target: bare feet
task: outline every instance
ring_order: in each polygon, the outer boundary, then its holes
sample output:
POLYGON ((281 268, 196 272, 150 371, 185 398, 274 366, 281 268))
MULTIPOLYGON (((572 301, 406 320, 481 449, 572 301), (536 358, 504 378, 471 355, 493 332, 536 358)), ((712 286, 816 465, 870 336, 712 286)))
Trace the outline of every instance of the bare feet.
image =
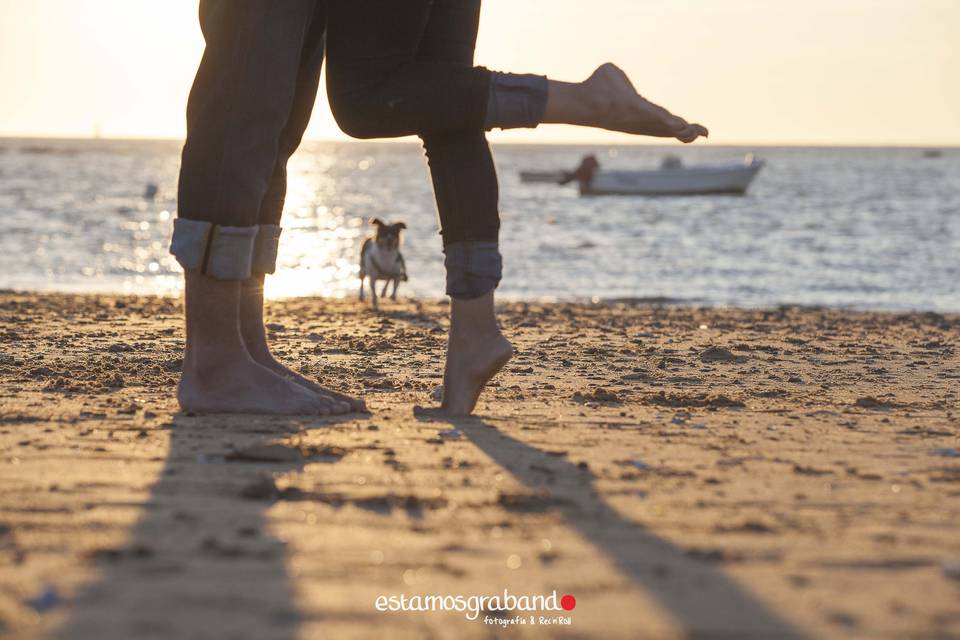
POLYGON ((254 362, 246 353, 223 353, 209 352, 199 353, 195 350, 185 356, 183 373, 178 388, 177 395, 181 410, 198 413, 249 413, 287 415, 328 415, 332 413, 329 403, 316 394, 254 362))
MULTIPOLYGON (((327 415, 349 411, 349 404, 318 393, 258 363, 241 333, 242 317, 251 307, 241 305, 244 283, 237 280, 221 280, 188 270, 185 274, 186 345, 182 375, 177 394, 181 408, 186 411, 201 413, 256 413, 290 415, 327 415)), ((262 310, 256 309, 256 316, 262 319, 262 310)), ((263 336, 263 352, 269 355, 263 336)), ((258 300, 262 306, 262 287, 258 300)), ((264 330, 261 319, 260 334, 264 330)))
POLYGON ((418 415, 436 414, 448 416, 465 416, 472 412, 484 387, 509 360, 513 353, 512 346, 502 334, 496 321, 493 291, 480 297, 468 300, 458 299, 451 300, 451 325, 449 337, 441 406, 436 409, 414 409, 418 415))
POLYGON ((676 138, 685 143, 693 142, 699 136, 708 136, 708 129, 698 124, 692 124, 644 98, 638 93, 625 73, 612 63, 605 63, 596 69, 588 79, 580 83, 551 82, 544 122, 563 123, 601 128, 633 134, 676 138))
POLYGON ((331 412, 337 414, 352 412, 369 412, 364 401, 323 387, 279 362, 269 352, 265 354, 261 351, 256 355, 252 355, 255 361, 280 376, 316 394, 330 404, 331 412))
POLYGON ((483 336, 451 337, 448 346, 447 358, 444 375, 443 398, 440 409, 444 414, 456 416, 470 415, 475 407, 483 388, 505 365, 513 355, 512 345, 498 330, 496 333, 483 336))
POLYGON ((240 309, 240 330, 247 350, 254 361, 277 375, 282 377, 317 395, 324 403, 330 413, 339 414, 351 412, 369 412, 364 401, 323 387, 279 362, 270 351, 263 322, 263 275, 252 277, 241 286, 240 309))

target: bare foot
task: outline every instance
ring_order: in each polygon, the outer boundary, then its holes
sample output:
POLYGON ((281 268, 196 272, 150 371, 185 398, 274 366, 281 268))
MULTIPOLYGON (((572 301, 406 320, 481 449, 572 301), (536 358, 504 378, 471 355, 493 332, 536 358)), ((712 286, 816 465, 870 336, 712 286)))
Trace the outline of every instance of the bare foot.
POLYGON ((323 387, 279 362, 271 353, 267 339, 263 318, 263 275, 255 275, 242 284, 239 308, 241 334, 245 347, 254 361, 277 375, 317 395, 325 404, 331 413, 340 414, 351 412, 369 412, 364 401, 323 387))
POLYGON ((250 413, 284 415, 328 415, 332 414, 330 402, 290 380, 284 378, 255 362, 247 354, 203 358, 204 366, 193 364, 197 361, 188 354, 184 362, 184 369, 177 393, 181 410, 198 413, 250 413))
POLYGON ((640 135, 663 137, 673 137, 685 143, 693 142, 699 136, 708 136, 708 129, 698 124, 692 124, 642 97, 622 70, 612 63, 605 63, 596 69, 587 80, 575 85, 558 83, 558 100, 567 103, 558 105, 561 118, 574 119, 573 123, 640 135), (568 97, 565 93, 574 95, 568 97))
POLYGON ((265 356, 253 356, 255 360, 275 373, 297 384, 330 401, 333 405, 333 413, 340 413, 355 412, 370 413, 364 400, 334 391, 322 386, 280 363, 268 352, 265 356))
POLYGON ((448 348, 443 387, 443 398, 439 413, 454 416, 468 416, 473 410, 485 385, 503 368, 513 355, 512 345, 498 330, 482 336, 475 335, 459 337, 451 336, 448 348))

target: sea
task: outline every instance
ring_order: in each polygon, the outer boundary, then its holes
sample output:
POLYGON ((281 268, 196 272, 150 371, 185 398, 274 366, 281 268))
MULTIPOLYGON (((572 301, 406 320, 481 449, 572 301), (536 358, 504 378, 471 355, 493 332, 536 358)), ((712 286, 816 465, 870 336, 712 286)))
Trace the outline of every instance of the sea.
MULTIPOLYGON (((799 305, 872 310, 960 311, 960 149, 788 147, 549 145, 494 145, 500 181, 501 233, 504 275, 498 297, 528 300, 623 300, 658 303, 759 308, 799 305), (745 196, 581 196, 574 185, 522 184, 519 171, 573 169, 585 154, 595 154, 604 169, 655 169, 666 155, 678 155, 685 164, 739 161, 749 152, 767 163, 745 196)), ((180 268, 167 250, 175 213, 180 141, 0 139, 0 289, 27 291, 106 292, 177 295, 183 286, 180 268)), ((358 289, 358 252, 374 218, 407 223, 403 252, 411 279, 400 286, 401 297, 442 298, 444 274, 436 211, 423 151, 416 143, 306 142, 292 159, 278 273, 268 279, 267 296, 355 296, 358 289)))

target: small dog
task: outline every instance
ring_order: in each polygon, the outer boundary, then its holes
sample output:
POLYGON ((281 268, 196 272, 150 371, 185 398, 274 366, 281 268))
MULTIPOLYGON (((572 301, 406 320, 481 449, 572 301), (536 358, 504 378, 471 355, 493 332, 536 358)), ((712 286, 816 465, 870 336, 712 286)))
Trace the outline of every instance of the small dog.
POLYGON ((362 246, 360 256, 360 289, 359 300, 364 301, 364 279, 369 277, 370 283, 372 306, 375 310, 379 307, 376 286, 376 280, 385 280, 380 296, 386 296, 388 286, 393 283, 391 300, 396 300, 399 282, 408 280, 404 259, 399 250, 401 231, 407 228, 403 222, 387 224, 377 217, 370 222, 376 227, 375 237, 367 237, 362 246))

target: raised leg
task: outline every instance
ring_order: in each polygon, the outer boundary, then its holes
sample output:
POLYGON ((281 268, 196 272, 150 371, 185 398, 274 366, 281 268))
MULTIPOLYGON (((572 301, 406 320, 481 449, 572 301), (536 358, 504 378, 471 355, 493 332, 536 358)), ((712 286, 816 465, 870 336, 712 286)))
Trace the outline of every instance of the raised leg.
POLYGON ((543 122, 578 125, 657 137, 673 137, 685 143, 693 142, 697 137, 709 135, 707 129, 700 124, 692 124, 644 98, 638 93, 625 73, 612 63, 605 63, 596 69, 586 81, 573 83, 550 80, 548 96, 543 122))
MULTIPOLYGON (((477 0, 353 0, 330 4, 327 89, 333 113, 342 130, 357 138, 397 137, 406 135, 445 136, 472 129, 519 125, 485 121, 490 109, 492 71, 471 64, 481 3, 477 0)), ((703 126, 691 124, 639 95, 626 75, 616 65, 604 63, 584 82, 548 81, 547 100, 541 122, 570 124, 661 137, 674 137, 686 143, 708 134, 703 126)))
POLYGON ((399 279, 394 279, 393 282, 392 292, 390 296, 391 300, 396 300, 397 298, 397 292, 399 284, 399 279))
POLYGON ((341 128, 353 137, 368 138, 449 133, 482 126, 485 113, 490 71, 452 58, 452 48, 464 49, 472 59, 480 6, 479 0, 351 0, 329 3, 327 91, 333 115, 341 128))

